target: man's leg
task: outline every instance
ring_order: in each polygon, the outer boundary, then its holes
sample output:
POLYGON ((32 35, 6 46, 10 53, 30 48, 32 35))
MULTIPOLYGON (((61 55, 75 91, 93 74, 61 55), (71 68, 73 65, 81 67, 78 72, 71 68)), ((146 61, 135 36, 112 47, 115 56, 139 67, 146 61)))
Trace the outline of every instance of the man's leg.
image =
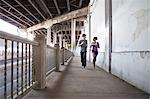
POLYGON ((80 52, 81 62, 82 63, 83 62, 82 57, 82 55, 83 57, 82 52, 80 52))
POLYGON ((82 52, 80 52, 81 56, 81 61, 83 67, 83 57, 84 53, 82 52))
POLYGON ((85 67, 86 65, 86 51, 85 53, 85 67))
POLYGON ((86 67, 86 52, 84 52, 83 59, 83 66, 86 67))

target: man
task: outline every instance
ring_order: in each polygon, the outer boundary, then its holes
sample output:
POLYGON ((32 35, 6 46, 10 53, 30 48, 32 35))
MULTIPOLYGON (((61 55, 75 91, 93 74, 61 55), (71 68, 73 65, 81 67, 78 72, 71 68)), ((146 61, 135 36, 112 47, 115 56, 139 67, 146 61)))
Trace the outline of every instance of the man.
POLYGON ((79 41, 79 44, 81 48, 81 53, 80 51, 81 57, 82 66, 85 68, 86 66, 86 59, 87 45, 86 34, 82 34, 82 37, 83 39, 79 41))

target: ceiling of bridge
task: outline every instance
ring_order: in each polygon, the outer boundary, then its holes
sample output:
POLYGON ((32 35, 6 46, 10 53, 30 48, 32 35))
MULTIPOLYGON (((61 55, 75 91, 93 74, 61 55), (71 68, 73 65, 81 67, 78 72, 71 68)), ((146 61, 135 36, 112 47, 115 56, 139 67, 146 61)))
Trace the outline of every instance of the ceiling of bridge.
POLYGON ((88 6, 90 0, 0 0, 0 19, 2 19, 16 26, 23 28, 27 27, 27 28, 36 24, 43 22, 45 20, 50 19, 75 10, 88 6))

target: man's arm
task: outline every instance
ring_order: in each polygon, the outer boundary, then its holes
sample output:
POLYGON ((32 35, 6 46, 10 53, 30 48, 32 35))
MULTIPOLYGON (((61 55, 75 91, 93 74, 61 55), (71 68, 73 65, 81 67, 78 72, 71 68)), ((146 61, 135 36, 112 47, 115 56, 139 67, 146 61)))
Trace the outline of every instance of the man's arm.
POLYGON ((80 39, 79 44, 79 46, 83 45, 81 44, 82 42, 80 39))

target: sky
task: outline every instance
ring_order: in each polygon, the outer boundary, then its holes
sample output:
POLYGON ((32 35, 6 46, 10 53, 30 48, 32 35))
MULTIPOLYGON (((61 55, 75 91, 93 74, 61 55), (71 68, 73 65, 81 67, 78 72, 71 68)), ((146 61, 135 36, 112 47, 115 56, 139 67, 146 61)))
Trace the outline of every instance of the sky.
POLYGON ((4 21, 5 20, 0 19, 0 30, 5 32, 17 35, 19 35, 19 33, 17 31, 18 29, 19 28, 9 23, 4 21))
MULTIPOLYGON (((27 34, 28 33, 19 31, 19 28, 1 19, 0 20, 0 31, 2 31, 12 34, 17 35, 22 37, 27 38, 27 34)), ((29 32, 28 34, 28 39, 33 40, 33 34, 32 36, 29 32)))

